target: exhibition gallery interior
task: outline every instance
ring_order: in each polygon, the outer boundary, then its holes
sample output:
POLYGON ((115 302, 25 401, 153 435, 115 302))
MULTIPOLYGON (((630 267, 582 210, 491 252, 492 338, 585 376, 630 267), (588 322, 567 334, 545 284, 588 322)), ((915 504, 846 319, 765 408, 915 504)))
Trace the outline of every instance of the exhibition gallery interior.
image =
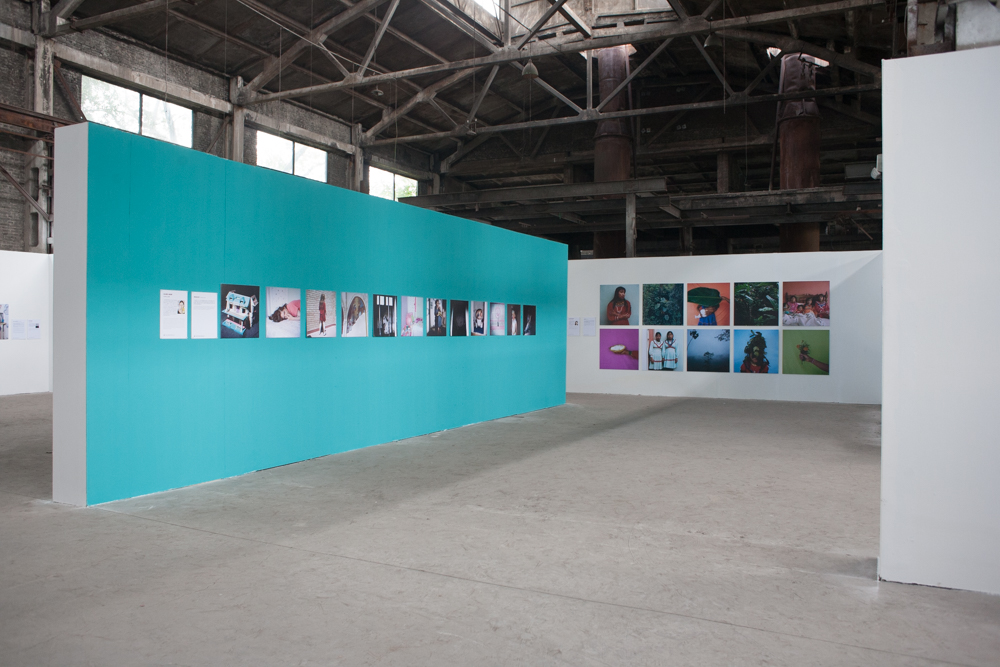
POLYGON ((1000 361, 990 342, 1000 326, 996 297, 1000 161, 1000 4, 982 0, 0 0, 0 440, 0 665, 1000 665, 1000 443, 994 426, 1000 361))

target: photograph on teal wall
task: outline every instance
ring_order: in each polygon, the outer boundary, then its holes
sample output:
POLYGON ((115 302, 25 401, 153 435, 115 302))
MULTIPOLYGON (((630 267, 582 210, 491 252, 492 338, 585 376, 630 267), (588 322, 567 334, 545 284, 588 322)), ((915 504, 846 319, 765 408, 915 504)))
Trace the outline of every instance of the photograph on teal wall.
POLYGON ((491 303, 490 308, 490 336, 502 336, 506 335, 506 304, 502 303, 491 303))
POLYGON ((422 297, 403 296, 400 300, 401 302, 401 321, 400 336, 405 337, 420 337, 424 335, 424 306, 422 297))
POLYGON ((342 292, 341 304, 342 337, 368 337, 368 293, 342 292))
POLYGON ((532 305, 524 305, 522 314, 523 324, 523 335, 528 336, 534 336, 536 331, 536 308, 532 305))
POLYGON ((472 325, 472 336, 487 336, 487 302, 481 301, 471 301, 472 325))
POLYGON ((265 325, 265 338, 297 338, 301 336, 301 288, 291 288, 267 287, 265 293, 265 307, 264 312, 268 313, 265 325))
POLYGON ((373 335, 376 337, 396 337, 396 297, 391 295, 374 294, 372 297, 373 323, 373 335))
POLYGON ((259 337, 260 297, 260 286, 223 284, 220 291, 222 307, 221 318, 221 326, 222 338, 243 338, 250 339, 259 337))
POLYGON ((520 328, 521 314, 520 304, 507 304, 508 335, 517 336, 521 334, 520 328))
POLYGON ((451 336, 468 336, 469 328, 469 302, 462 300, 451 300, 451 336))
MULTIPOLYGON (((86 480, 88 504, 151 493, 558 405, 565 401, 566 340, 561 328, 566 316, 567 248, 558 243, 216 157, 88 123, 86 130, 88 172, 73 176, 87 192, 86 288, 87 325, 86 480), (469 346, 460 336, 426 341, 417 335, 373 340, 370 294, 476 297, 537 306, 537 334, 512 341, 488 338, 469 346), (212 340, 160 341, 155 293, 162 287, 216 292, 221 287, 256 286, 253 324, 261 340, 240 346, 212 340), (319 345, 304 339, 265 340, 267 285, 325 291, 326 327, 342 330, 354 296, 360 297, 351 328, 365 336, 319 345), (273 415, 281 419, 281 438, 266 428, 238 428, 239 424, 273 415), (219 429, 218 414, 233 418, 232 428, 219 429), (482 382, 482 368, 490 368, 490 382, 482 382)), ((301 330, 314 335, 319 319, 309 319, 310 296, 303 290, 307 314, 301 330)), ((214 321, 221 324, 227 292, 220 294, 214 321)), ((397 320, 403 329, 407 307, 397 300, 397 320)), ((425 314, 410 324, 428 326, 425 314)), ((424 302, 414 312, 427 313, 424 302)))
POLYGON ((336 291, 306 290, 306 335, 310 338, 325 338, 336 337, 336 325, 337 295, 336 291))
POLYGON ((447 332, 448 303, 446 299, 432 298, 427 298, 427 336, 445 336, 447 332))

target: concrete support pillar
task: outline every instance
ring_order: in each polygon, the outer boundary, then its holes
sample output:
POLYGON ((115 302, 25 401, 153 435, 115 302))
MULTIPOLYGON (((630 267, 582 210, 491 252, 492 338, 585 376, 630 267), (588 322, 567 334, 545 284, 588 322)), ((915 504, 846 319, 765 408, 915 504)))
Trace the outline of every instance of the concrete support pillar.
MULTIPOLYGON (((780 102, 777 127, 780 156, 780 189, 814 188, 820 186, 820 121, 818 107, 814 99, 805 99, 780 102)), ((815 90, 815 67, 812 63, 802 59, 800 54, 788 54, 782 58, 779 90, 783 93, 790 93, 815 90)), ((780 225, 780 251, 785 252, 801 252, 820 251, 820 223, 796 223, 780 225)))
POLYGON ((726 152, 721 152, 717 154, 717 193, 730 193, 732 180, 731 167, 731 154, 726 152))
MULTIPOLYGON (((32 73, 32 110, 52 116, 54 84, 53 41, 36 34, 35 41, 35 50, 32 73)), ((29 195, 36 200, 46 212, 51 212, 52 188, 52 168, 51 161, 42 157, 26 156, 24 163, 24 180, 25 188, 29 195)), ((49 239, 54 231, 42 215, 32 206, 25 201, 23 237, 24 251, 45 253, 50 251, 49 239)), ((47 143, 39 141, 32 144, 29 152, 39 156, 50 156, 50 148, 47 143)), ((48 1, 39 6, 40 11, 48 11, 48 1)))
POLYGON ((693 228, 690 226, 684 226, 679 228, 681 252, 682 255, 690 256, 693 255, 693 228))
POLYGON ((626 257, 636 257, 636 241, 637 237, 636 220, 636 196, 634 193, 626 194, 626 226, 625 235, 626 257))
POLYGON ((350 189, 360 192, 367 192, 367 172, 364 157, 364 152, 361 141, 362 141, 363 132, 361 124, 355 124, 352 129, 352 142, 355 148, 355 152, 352 158, 352 175, 350 189))
POLYGON ((230 156, 233 161, 244 162, 245 132, 246 107, 233 106, 232 139, 230 156))
MULTIPOLYGON (((632 139, 626 119, 601 120, 597 126, 595 137, 594 182, 604 182, 628 180, 631 176, 632 150, 632 139)), ((603 102, 628 75, 628 46, 619 46, 598 50, 599 90, 603 102)), ((634 251, 634 239, 630 242, 622 232, 597 232, 594 236, 594 258, 624 257, 631 242, 634 251)), ((627 108, 628 102, 623 92, 607 103, 602 111, 611 112, 627 108)))

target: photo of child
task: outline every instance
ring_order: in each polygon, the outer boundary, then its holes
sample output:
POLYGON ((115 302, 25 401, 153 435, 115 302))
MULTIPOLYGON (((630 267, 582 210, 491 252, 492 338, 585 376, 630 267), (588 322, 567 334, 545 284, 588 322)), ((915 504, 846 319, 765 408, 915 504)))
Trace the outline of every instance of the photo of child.
POLYGON ((728 326, 730 322, 730 283, 689 283, 687 294, 687 321, 689 326, 728 326))
POLYGON ((639 324, 639 296, 640 292, 638 283, 627 285, 600 285, 600 324, 611 326, 626 326, 639 324))
POLYGON ((337 328, 335 315, 336 309, 336 291, 306 290, 306 334, 307 338, 335 337, 337 328))
POLYGON ((682 351, 684 335, 684 330, 679 328, 675 329, 661 328, 657 329, 647 329, 646 351, 646 370, 661 371, 683 371, 681 362, 683 355, 682 351))
POLYGON ((288 288, 266 287, 266 311, 268 315, 265 327, 266 338, 297 338, 301 336, 301 290, 297 288, 288 288))
POLYGON ((830 327, 830 281, 801 281, 783 283, 783 306, 782 325, 787 326, 816 327, 830 327))
POLYGON ((341 337, 368 337, 368 293, 361 293, 343 292, 341 296, 341 337))
POLYGON ((427 316, 426 320, 428 324, 427 332, 427 336, 447 336, 447 318, 448 312, 446 299, 427 298, 427 316))
POLYGON ((495 336, 502 336, 506 335, 506 304, 502 303, 490 303, 490 335, 495 336))
POLYGON ((508 335, 514 336, 521 335, 520 327, 521 313, 520 305, 508 304, 507 307, 508 335))
POLYGON ((687 362, 687 370, 691 372, 709 372, 728 373, 730 356, 730 330, 706 330, 688 329, 687 343, 688 347, 687 362))
POLYGON ((372 296, 373 312, 373 337, 395 337, 396 333, 396 297, 394 296, 376 294, 372 296))
POLYGON ((487 302, 481 301, 471 301, 472 321, 472 336, 487 336, 487 302))
POLYGON ((424 318, 423 297, 411 297, 405 296, 400 298, 401 304, 401 325, 400 336, 405 337, 419 337, 424 335, 424 318))
POLYGON ((830 349, 830 330, 785 331, 783 335, 782 360, 782 372, 787 375, 793 374, 816 375, 829 375, 830 349))
POLYGON ((777 329, 749 330, 735 330, 733 335, 734 363, 734 373, 769 374, 778 374, 778 365, 772 362, 767 353, 777 355, 779 334, 777 329))

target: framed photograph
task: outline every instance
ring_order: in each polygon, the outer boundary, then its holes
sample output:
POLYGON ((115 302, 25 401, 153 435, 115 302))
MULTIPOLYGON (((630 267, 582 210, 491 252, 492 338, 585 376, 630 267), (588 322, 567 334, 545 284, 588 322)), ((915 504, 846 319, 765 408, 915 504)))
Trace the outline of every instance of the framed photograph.
POLYGON ((306 336, 310 338, 336 337, 336 303, 337 295, 336 291, 306 290, 306 336))
POLYGON ((405 337, 419 337, 424 335, 424 299, 421 297, 411 297, 405 296, 400 299, 401 326, 400 331, 400 336, 405 337))
POLYGON ((507 304, 507 334, 513 336, 521 335, 520 327, 521 315, 521 310, 520 305, 512 304, 507 304))
POLYGON ((738 326, 761 327, 778 326, 781 303, 779 296, 777 282, 744 282, 735 284, 733 304, 734 308, 734 324, 738 326))
POLYGON ((368 293, 343 292, 341 296, 341 337, 368 337, 368 293))
POLYGON ((685 335, 684 328, 662 328, 651 328, 646 330, 646 339, 644 343, 644 361, 646 369, 652 371, 683 371, 683 350, 685 335))
POLYGON ((639 329, 601 329, 599 337, 600 352, 599 359, 599 368, 606 370, 638 370, 640 353, 639 346, 639 329))
POLYGON ((638 308, 638 301, 640 292, 638 283, 627 285, 600 285, 600 324, 610 326, 621 326, 638 325, 640 320, 638 308))
POLYGON ((0 340, 9 340, 9 335, 10 317, 9 304, 3 303, 0 306, 0 340))
POLYGON ((427 298, 427 336, 447 336, 447 326, 448 306, 447 299, 427 298))
POLYGON ((260 292, 260 286, 224 284, 220 288, 221 305, 221 338, 259 338, 260 292))
POLYGON ((471 333, 472 336, 486 336, 488 332, 487 328, 488 316, 487 302, 483 301, 472 301, 470 309, 472 326, 471 333))
POLYGON ((523 329, 523 335, 528 336, 534 336, 536 333, 536 307, 532 305, 524 305, 522 309, 523 329))
POLYGON ((786 330, 783 334, 782 361, 782 372, 787 375, 795 374, 808 375, 830 375, 830 331, 822 329, 804 330, 786 330))
POLYGON ((372 298, 373 318, 373 337, 395 337, 397 324, 396 315, 397 296, 373 294, 372 298))
POLYGON ((297 338, 301 336, 301 290, 297 288, 266 287, 266 312, 268 313, 265 328, 266 338, 297 338))
POLYGON ((490 335, 495 336, 502 336, 506 335, 506 304, 502 303, 490 303, 490 335))
POLYGON ((777 358, 779 347, 779 331, 775 329, 736 329, 733 334, 733 372, 738 373, 761 374, 778 374, 777 358))
POLYGON ((830 327, 830 281, 783 282, 783 307, 782 324, 786 326, 809 327, 830 327))
POLYGON ((687 318, 688 326, 728 326, 730 322, 730 283, 689 283, 687 287, 687 318))
POLYGON ((683 326, 683 320, 685 307, 684 300, 684 283, 667 283, 663 284, 643 284, 643 307, 642 324, 652 326, 683 326))
POLYGON ((730 365, 730 350, 731 334, 729 329, 698 329, 692 328, 688 330, 687 343, 688 348, 687 359, 687 371, 692 372, 707 372, 728 373, 730 365))
POLYGON ((468 336, 470 327, 469 316, 469 302, 461 300, 451 300, 451 336, 468 336))

